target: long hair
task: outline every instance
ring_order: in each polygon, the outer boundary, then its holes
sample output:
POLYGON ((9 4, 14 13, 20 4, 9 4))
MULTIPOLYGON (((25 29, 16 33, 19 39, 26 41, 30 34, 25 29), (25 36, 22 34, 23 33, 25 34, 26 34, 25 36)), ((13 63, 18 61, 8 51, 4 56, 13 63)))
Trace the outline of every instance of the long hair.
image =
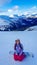
POLYGON ((17 41, 19 41, 19 45, 22 50, 23 48, 22 44, 21 44, 19 39, 17 40, 15 40, 14 50, 15 49, 16 51, 17 41))

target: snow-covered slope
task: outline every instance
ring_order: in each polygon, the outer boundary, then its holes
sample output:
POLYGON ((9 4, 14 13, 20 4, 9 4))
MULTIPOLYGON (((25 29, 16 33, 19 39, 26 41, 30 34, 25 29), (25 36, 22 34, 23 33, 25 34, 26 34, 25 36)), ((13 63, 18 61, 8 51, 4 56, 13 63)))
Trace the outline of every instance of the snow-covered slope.
POLYGON ((37 26, 34 26, 30 27, 24 31, 37 31, 37 26))
POLYGON ((0 19, 0 20, 0 26, 4 25, 8 25, 10 24, 5 21, 6 20, 0 19))
POLYGON ((28 32, 25 31, 21 32, 0 32, 0 65, 37 65, 37 32, 36 31, 32 32, 28 32), (17 38, 19 38, 20 39, 22 44, 23 44, 24 48, 24 51, 32 52, 34 54, 34 58, 30 57, 27 58, 23 61, 22 62, 14 61, 13 56, 14 55, 9 55, 9 51, 12 50, 13 51, 14 50, 13 46, 14 48, 14 43, 17 38))

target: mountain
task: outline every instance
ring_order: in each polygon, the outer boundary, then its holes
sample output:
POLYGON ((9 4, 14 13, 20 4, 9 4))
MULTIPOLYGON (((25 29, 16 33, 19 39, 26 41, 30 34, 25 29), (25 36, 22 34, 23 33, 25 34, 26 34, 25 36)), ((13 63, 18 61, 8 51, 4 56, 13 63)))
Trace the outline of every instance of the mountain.
POLYGON ((37 31, 37 26, 33 26, 28 28, 24 31, 37 31))
MULTIPOLYGON (((19 15, 14 15, 14 17, 10 17, 5 15, 0 15, 0 31, 12 31, 16 30, 19 31, 23 31, 28 28, 32 26, 36 26, 37 24, 37 17, 32 17, 33 15, 30 17, 26 17, 25 15, 17 16, 19 15)), ((36 13, 35 16, 37 15, 36 13)))

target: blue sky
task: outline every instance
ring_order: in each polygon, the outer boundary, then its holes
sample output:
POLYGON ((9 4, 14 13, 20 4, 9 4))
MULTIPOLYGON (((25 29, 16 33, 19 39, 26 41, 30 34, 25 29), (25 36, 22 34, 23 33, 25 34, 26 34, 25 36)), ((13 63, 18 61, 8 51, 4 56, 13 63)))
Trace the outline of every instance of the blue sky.
MULTIPOLYGON (((37 0, 0 0, 0 12, 5 11, 9 10, 8 11, 9 13, 12 9, 12 11, 16 10, 16 9, 21 11, 21 12, 26 11, 30 9, 31 11, 31 7, 32 8, 37 10, 37 0), (14 8, 15 8, 15 9, 14 9, 14 8)), ((18 11, 14 12, 16 13, 18 11)))
POLYGON ((6 0, 0 0, 1 5, 0 3, 0 9, 3 10, 7 10, 8 8, 12 8, 13 6, 17 5, 21 8, 19 9, 27 9, 32 7, 33 6, 37 6, 37 0, 7 0, 7 3, 6 0), (8 2, 9 1, 11 2, 8 2), (2 3, 1 4, 1 2, 2 2, 2 3))

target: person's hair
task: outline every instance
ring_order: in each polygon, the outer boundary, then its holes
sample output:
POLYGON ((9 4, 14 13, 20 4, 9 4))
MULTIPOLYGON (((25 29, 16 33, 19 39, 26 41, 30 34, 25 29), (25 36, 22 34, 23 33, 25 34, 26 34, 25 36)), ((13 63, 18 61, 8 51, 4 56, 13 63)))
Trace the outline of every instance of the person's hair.
POLYGON ((20 44, 20 39, 16 39, 15 42, 16 44, 17 42, 18 40, 20 44))
POLYGON ((17 41, 19 41, 19 45, 21 48, 22 50, 23 48, 20 42, 20 39, 19 39, 15 40, 14 50, 15 49, 16 50, 17 41))

